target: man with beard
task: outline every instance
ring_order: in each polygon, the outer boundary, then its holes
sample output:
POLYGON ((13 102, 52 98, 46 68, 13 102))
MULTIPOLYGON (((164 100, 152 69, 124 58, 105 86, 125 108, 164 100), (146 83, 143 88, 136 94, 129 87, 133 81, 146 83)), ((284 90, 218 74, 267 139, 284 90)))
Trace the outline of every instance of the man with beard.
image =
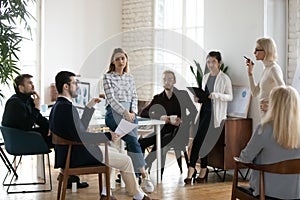
MULTIPOLYGON (((31 78, 34 76, 27 74, 23 74, 18 76, 14 80, 14 88, 16 93, 9 98, 6 103, 2 121, 2 125, 13 128, 20 129, 26 131, 34 131, 38 132, 42 135, 46 142, 49 148, 53 148, 54 146, 52 143, 52 138, 49 132, 49 123, 48 119, 42 116, 40 112, 40 97, 34 88, 34 85, 31 78)), ((70 176, 68 182, 68 188, 71 188, 72 182, 77 182, 77 188, 83 188, 88 187, 88 184, 85 182, 80 182, 79 176, 70 176)))
MULTIPOLYGON (((176 144, 175 152, 177 158, 181 158, 181 150, 184 149, 187 143, 186 138, 188 139, 189 129, 192 122, 194 122, 197 112, 197 110, 194 104, 189 97, 187 91, 183 90, 179 90, 173 86, 176 82, 176 78, 174 72, 168 70, 163 73, 163 83, 164 91, 159 94, 154 96, 150 104, 143 109, 140 115, 141 117, 159 119, 165 121, 165 124, 161 130, 161 143, 163 148, 162 151, 162 173, 163 173, 167 151, 172 145, 176 144), (170 117, 172 115, 177 115, 175 122, 171 122, 170 117)), ((156 148, 156 134, 154 133, 149 136, 145 138, 140 138, 139 141, 143 152, 145 152, 145 148, 154 145, 151 151, 146 158, 147 167, 151 167, 152 163, 156 158, 155 154, 156 148)))
POLYGON ((35 131, 40 132, 47 144, 49 148, 52 148, 53 146, 51 137, 49 133, 49 124, 47 118, 43 117, 40 112, 40 97, 34 89, 34 85, 31 79, 33 77, 28 74, 23 74, 16 77, 14 81, 14 87, 16 94, 12 95, 7 101, 5 107, 2 121, 2 125, 13 128, 20 129, 26 131, 35 131))
MULTIPOLYGON (((66 71, 61 71, 56 75, 55 80, 56 87, 59 94, 58 98, 50 113, 50 131, 61 137, 69 140, 87 143, 85 146, 74 146, 72 149, 72 154, 70 162, 70 167, 86 166, 95 165, 100 165, 105 159, 103 158, 104 146, 98 146, 96 143, 106 142, 110 140, 115 141, 120 137, 116 133, 112 132, 105 132, 91 133, 87 131, 87 127, 95 109, 93 107, 95 104, 100 102, 100 98, 94 98, 90 101, 88 103, 84 109, 82 116, 80 117, 78 111, 72 103, 72 98, 76 98, 78 94, 77 93, 78 86, 74 73, 66 71)), ((109 147, 108 150, 109 162, 109 166, 120 170, 126 186, 127 191, 132 195, 134 200, 151 200, 151 198, 145 194, 138 184, 135 176, 132 162, 129 156, 119 152, 116 148, 109 147)), ((55 148, 55 168, 61 168, 65 166, 67 151, 67 145, 57 145, 55 148)), ((103 188, 100 200, 104 200, 107 199, 106 192, 110 192, 110 188, 103 188)), ((110 199, 116 199, 113 195, 110 199)))

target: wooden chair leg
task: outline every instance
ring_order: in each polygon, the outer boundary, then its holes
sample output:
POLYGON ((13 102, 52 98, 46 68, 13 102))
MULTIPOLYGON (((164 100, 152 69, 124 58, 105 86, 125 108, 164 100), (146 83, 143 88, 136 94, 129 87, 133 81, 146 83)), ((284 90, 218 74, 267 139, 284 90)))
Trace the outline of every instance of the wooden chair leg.
POLYGON ((98 175, 98 182, 99 188, 100 198, 102 193, 102 187, 103 189, 102 185, 103 187, 102 182, 102 173, 101 173, 99 174, 98 175))
POLYGON ((63 176, 60 172, 58 177, 59 178, 57 178, 59 182, 58 183, 57 199, 58 200, 60 200, 61 192, 62 183, 63 179, 63 176))
POLYGON ((107 195, 107 199, 110 200, 111 199, 110 190, 111 189, 110 182, 110 170, 108 167, 106 174, 105 172, 106 185, 107 191, 108 189, 107 195))
POLYGON ((61 200, 65 200, 66 191, 67 189, 68 179, 68 175, 64 174, 62 183, 62 187, 61 200))

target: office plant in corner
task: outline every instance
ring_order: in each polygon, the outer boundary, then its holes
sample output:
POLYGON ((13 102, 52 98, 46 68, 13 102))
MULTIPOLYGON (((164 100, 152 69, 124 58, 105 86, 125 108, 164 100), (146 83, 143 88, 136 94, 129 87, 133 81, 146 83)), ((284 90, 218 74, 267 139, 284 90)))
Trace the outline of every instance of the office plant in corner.
MULTIPOLYGON (((14 76, 18 74, 20 70, 17 65, 19 60, 18 54, 20 51, 20 42, 25 38, 21 36, 18 32, 17 26, 21 24, 23 28, 30 32, 30 27, 28 23, 27 23, 30 18, 33 18, 27 9, 29 3, 35 3, 35 0, 0 0, 0 85, 9 85, 9 81, 14 79, 14 76)), ((0 88, 0 101, 4 96, 0 88)))
MULTIPOLYGON (((202 69, 200 65, 200 63, 195 60, 194 61, 194 62, 196 66, 196 71, 195 71, 193 66, 190 66, 190 69, 194 76, 196 80, 198 87, 201 88, 202 80, 204 74, 203 73, 202 69)), ((205 66, 205 73, 209 72, 208 71, 207 66, 205 66)))

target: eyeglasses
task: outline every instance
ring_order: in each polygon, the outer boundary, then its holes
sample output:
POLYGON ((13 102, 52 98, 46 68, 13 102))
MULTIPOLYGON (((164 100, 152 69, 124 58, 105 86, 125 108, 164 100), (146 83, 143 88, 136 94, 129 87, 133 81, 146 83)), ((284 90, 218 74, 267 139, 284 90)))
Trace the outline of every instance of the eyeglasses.
POLYGON ((255 48, 254 53, 261 51, 264 51, 264 49, 259 49, 255 48))
POLYGON ((73 83, 72 81, 68 83, 68 85, 73 84, 76 86, 78 85, 78 81, 74 81, 73 83))
POLYGON ((174 81, 174 78, 169 78, 165 79, 164 77, 163 82, 168 82, 169 83, 174 81))

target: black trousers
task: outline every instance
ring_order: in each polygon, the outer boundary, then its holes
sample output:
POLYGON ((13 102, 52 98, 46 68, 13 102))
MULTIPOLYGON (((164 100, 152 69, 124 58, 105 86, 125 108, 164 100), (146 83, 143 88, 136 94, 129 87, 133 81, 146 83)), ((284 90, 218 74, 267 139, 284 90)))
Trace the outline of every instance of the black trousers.
MULTIPOLYGON (((156 135, 157 134, 153 133, 151 135, 145 138, 141 138, 138 140, 139 142, 143 153, 145 153, 145 149, 153 145, 152 149, 151 150, 145 159, 147 166, 146 164, 146 168, 151 168, 152 163, 153 163, 156 158, 156 152, 157 148, 156 143, 156 135)), ((165 133, 161 135, 161 147, 162 147, 161 151, 161 155, 162 161, 161 160, 162 166, 162 172, 163 174, 163 169, 165 164, 167 151, 168 151, 171 146, 169 145, 173 139, 174 136, 173 133, 165 133)))
MULTIPOLYGON (((193 140, 193 145, 191 151, 190 157, 190 161, 189 166, 195 168, 197 160, 198 160, 199 156, 199 152, 202 145, 207 134, 211 119, 211 115, 212 115, 211 109, 207 109, 204 107, 202 107, 200 111, 200 119, 198 128, 195 136, 193 140)), ((204 157, 200 159, 201 163, 201 168, 206 168, 208 164, 207 156, 204 157)))

